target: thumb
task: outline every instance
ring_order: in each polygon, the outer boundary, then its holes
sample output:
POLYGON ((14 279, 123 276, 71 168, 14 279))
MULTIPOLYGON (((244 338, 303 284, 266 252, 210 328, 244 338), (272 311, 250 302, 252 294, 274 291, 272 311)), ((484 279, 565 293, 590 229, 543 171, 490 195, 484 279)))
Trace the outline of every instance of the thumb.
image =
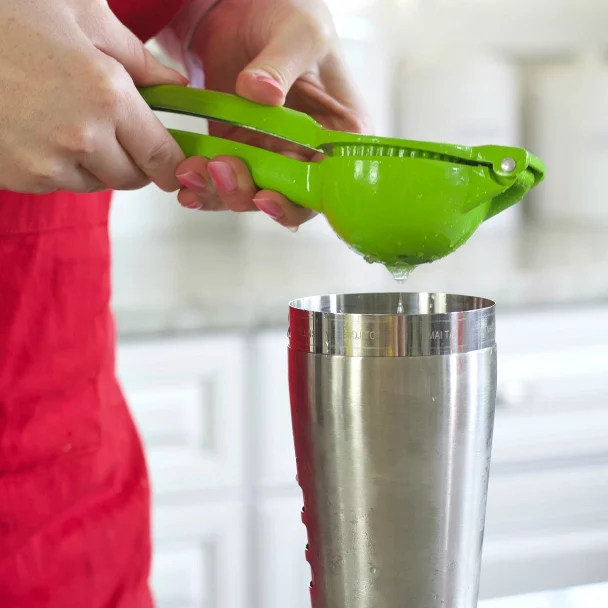
POLYGON ((290 88, 299 77, 319 63, 326 51, 325 35, 316 23, 303 24, 299 19, 276 26, 274 34, 263 50, 258 55, 238 76, 236 84, 236 94, 256 102, 270 105, 282 105, 290 88))
POLYGON ((150 86, 162 84, 187 85, 189 80, 173 69, 165 66, 145 47, 141 41, 111 13, 109 25, 105 29, 102 43, 95 45, 100 50, 120 63, 129 74, 136 86, 150 86))

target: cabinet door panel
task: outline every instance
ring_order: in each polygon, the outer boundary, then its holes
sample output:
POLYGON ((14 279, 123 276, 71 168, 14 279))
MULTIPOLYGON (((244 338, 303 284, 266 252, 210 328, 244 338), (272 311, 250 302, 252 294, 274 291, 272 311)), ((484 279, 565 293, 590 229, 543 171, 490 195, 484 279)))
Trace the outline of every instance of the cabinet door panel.
POLYGON ((255 437, 253 437, 255 448, 255 463, 254 484, 265 487, 289 486, 298 489, 295 480, 296 470, 288 386, 287 339, 284 331, 262 333, 255 341, 256 385, 255 437))
POLYGON ((310 608, 310 569, 305 558, 305 549, 307 541, 306 529, 301 521, 302 498, 297 497, 280 497, 276 498, 266 498, 258 505, 256 521, 257 555, 256 585, 257 589, 257 606, 261 608, 310 608))
POLYGON ((156 507, 153 512, 154 553, 151 583, 159 608, 250 608, 248 591, 246 505, 236 502, 226 503, 207 503, 156 507))
POLYGON ((157 496, 169 493, 239 488, 243 481, 244 441, 243 415, 244 399, 244 341, 237 337, 226 336, 191 340, 169 340, 120 345, 118 356, 118 372, 128 401, 145 444, 154 490, 157 496))

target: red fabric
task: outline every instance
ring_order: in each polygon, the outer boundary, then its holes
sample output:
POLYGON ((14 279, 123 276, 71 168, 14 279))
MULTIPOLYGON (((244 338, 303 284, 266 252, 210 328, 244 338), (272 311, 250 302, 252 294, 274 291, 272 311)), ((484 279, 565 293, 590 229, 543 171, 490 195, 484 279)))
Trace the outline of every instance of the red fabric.
MULTIPOLYGON (((141 444, 114 375, 114 330, 110 307, 110 257, 107 227, 110 193, 80 195, 61 193, 39 196, 0 192, 0 607, 5 608, 149 608, 152 604, 147 582, 150 560, 148 479, 141 444)), ((157 32, 172 18, 182 2, 178 0, 109 0, 114 11, 142 40, 157 32)))
POLYGON ((161 31, 172 19, 177 13, 180 7, 185 4, 186 0, 109 0, 109 4, 116 16, 132 31, 142 40, 148 40, 161 31))

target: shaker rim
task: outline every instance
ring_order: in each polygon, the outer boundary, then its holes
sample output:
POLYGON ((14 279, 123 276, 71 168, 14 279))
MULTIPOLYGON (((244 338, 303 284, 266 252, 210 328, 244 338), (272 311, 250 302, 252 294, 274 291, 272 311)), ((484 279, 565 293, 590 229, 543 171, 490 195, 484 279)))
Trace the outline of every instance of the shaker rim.
POLYGON ((458 294, 435 292, 396 292, 381 292, 334 294, 296 298, 289 303, 290 310, 316 315, 376 317, 417 317, 473 313, 493 313, 496 307, 496 302, 488 298, 458 294), (400 302, 404 310, 397 310, 400 302))
POLYGON ((495 303, 490 299, 451 294, 387 292, 316 296, 294 300, 290 303, 288 339, 290 349, 316 354, 347 356, 400 357, 458 354, 495 347, 495 303))

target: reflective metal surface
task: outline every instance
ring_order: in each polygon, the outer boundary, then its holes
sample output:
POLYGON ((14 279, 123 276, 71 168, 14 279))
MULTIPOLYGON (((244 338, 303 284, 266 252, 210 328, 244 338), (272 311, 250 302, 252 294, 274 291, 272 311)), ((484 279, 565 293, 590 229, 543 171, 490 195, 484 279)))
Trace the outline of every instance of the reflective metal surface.
MULTIPOLYGON (((302 516, 308 531, 309 545, 307 552, 312 571, 312 608, 476 608, 477 601, 496 390, 496 354, 492 330, 488 330, 481 349, 471 351, 467 331, 480 335, 479 325, 494 328, 494 306, 486 300, 443 296, 442 304, 422 308, 420 303, 433 301, 427 294, 410 294, 402 300, 405 309, 420 317, 447 316, 460 335, 451 345, 455 350, 466 344, 469 351, 446 355, 423 355, 427 346, 415 348, 416 356, 408 356, 404 347, 400 356, 349 356, 322 354, 289 348, 290 391, 299 483, 303 488, 305 507, 302 516)), ((378 310, 384 324, 388 317, 381 307, 370 309, 370 302, 388 303, 389 295, 362 297, 360 309, 350 295, 298 301, 300 307, 323 308, 328 301, 335 311, 311 310, 312 315, 343 315, 345 325, 351 315, 364 318, 378 310)), ((420 319, 419 327, 433 327, 432 319, 420 319)), ((296 326, 302 315, 291 316, 296 326)))
POLYGON ((296 300, 290 304, 290 347, 305 352, 352 356, 417 356, 459 353, 491 347, 495 341, 494 302, 486 299, 458 295, 421 293, 384 293, 380 294, 357 294, 321 296, 296 300))

